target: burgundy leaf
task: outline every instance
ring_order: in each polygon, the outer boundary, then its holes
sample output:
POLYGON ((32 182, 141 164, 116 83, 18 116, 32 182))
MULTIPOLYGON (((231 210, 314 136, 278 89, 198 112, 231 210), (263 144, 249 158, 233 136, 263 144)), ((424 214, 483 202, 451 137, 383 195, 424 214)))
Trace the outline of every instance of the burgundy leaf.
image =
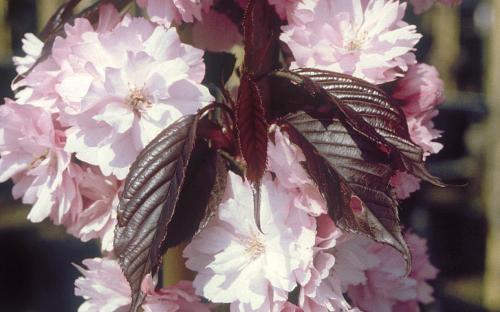
POLYGON ((327 202, 329 215, 342 230, 366 235, 379 242, 388 244, 400 251, 409 264, 410 258, 409 250, 401 234, 398 215, 397 203, 392 196, 388 181, 394 172, 389 162, 379 150, 370 142, 359 138, 356 132, 349 129, 339 119, 318 119, 302 111, 287 116, 282 127, 290 134, 290 139, 301 148, 306 158, 305 166, 310 176, 314 180, 327 202))
POLYGON ((403 112, 377 87, 365 81, 346 75, 315 69, 300 69, 293 71, 275 71, 268 78, 273 91, 270 112, 274 118, 286 115, 284 126, 293 141, 301 147, 306 157, 306 168, 327 201, 329 213, 338 226, 344 230, 367 235, 377 241, 391 245, 403 254, 408 264, 410 260, 409 252, 401 233, 399 222, 397 202, 393 197, 389 181, 397 170, 405 171, 438 185, 443 185, 438 179, 430 175, 424 167, 422 149, 411 141, 403 112))
POLYGON ((246 176, 248 180, 255 183, 260 181, 266 167, 267 155, 267 150, 268 134, 267 136, 268 125, 265 116, 265 112, 259 87, 248 75, 243 75, 241 79, 236 109, 236 122, 239 138, 240 147, 242 154, 247 166, 246 176))
POLYGON ((390 159, 392 168, 396 170, 405 171, 439 186, 445 186, 442 182, 428 173, 423 164, 423 152, 421 148, 411 141, 405 117, 403 113, 398 106, 392 104, 389 99, 381 89, 365 81, 346 75, 322 70, 310 69, 299 69, 292 72, 276 72, 277 81, 273 81, 279 87, 283 87, 284 81, 288 81, 295 85, 286 97, 278 92, 273 102, 275 113, 279 115, 287 111, 303 110, 316 117, 321 115, 325 123, 329 122, 325 117, 339 120, 350 129, 374 144, 383 153, 390 159))
POLYGON ((167 228, 172 217, 177 203, 195 141, 198 122, 198 115, 189 115, 180 119, 160 133, 139 155, 131 167, 130 172, 125 182, 118 209, 118 224, 115 231, 114 247, 121 267, 131 287, 132 293, 132 300, 131 311, 137 311, 145 296, 140 290, 140 286, 143 279, 148 273, 156 274, 161 258, 161 246, 167 235, 167 228))
POLYGON ((244 41, 245 53, 243 65, 243 73, 259 78, 280 67, 279 60, 279 51, 280 19, 277 15, 273 6, 269 5, 268 0, 250 0, 245 12, 243 24, 244 41))
POLYGON ((185 179, 174 214, 167 230, 168 235, 164 243, 164 249, 173 247, 184 241, 188 241, 198 232, 205 227, 210 219, 215 213, 216 209, 220 203, 225 190, 228 169, 225 162, 216 150, 209 148, 208 143, 202 139, 198 139, 192 153, 187 170, 185 179))

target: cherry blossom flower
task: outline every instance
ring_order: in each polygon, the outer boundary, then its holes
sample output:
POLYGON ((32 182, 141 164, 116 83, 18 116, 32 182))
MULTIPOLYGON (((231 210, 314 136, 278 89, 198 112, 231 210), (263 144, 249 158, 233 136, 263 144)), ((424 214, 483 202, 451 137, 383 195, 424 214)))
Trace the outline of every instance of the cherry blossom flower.
MULTIPOLYGON (((195 113, 198 109, 212 101, 208 89, 200 84, 204 74, 204 66, 202 60, 202 51, 181 43, 175 30, 153 25, 141 18, 125 18, 113 31, 101 34, 93 42, 72 47, 74 55, 81 57, 93 55, 86 65, 97 78, 92 79, 87 91, 78 105, 67 107, 62 118, 70 127, 67 131, 68 139, 66 150, 74 152, 79 159, 91 164, 99 166, 104 175, 114 174, 118 179, 124 179, 128 172, 128 168, 140 151, 162 130, 183 115, 195 113), (109 60, 104 67, 103 60, 109 60)), ((68 86, 67 90, 73 90, 81 79, 78 75, 68 86)))
MULTIPOLYGON (((65 36, 55 38, 51 53, 46 59, 38 64, 22 79, 14 83, 12 88, 16 90, 16 98, 19 103, 40 107, 57 114, 62 105, 62 110, 68 105, 77 105, 88 90, 90 82, 94 77, 85 70, 86 59, 78 57, 72 51, 73 47, 82 44, 93 35, 97 35, 89 21, 83 18, 76 18, 73 24, 64 25, 65 36)), ((121 18, 116 9, 111 5, 102 5, 99 10, 99 21, 96 29, 101 32, 111 30, 121 18)), ((25 52, 29 55, 34 54, 41 48, 40 43, 35 50, 26 45, 25 52)), ((38 39, 31 38, 31 42, 38 39)), ((103 62, 103 66, 107 63, 103 62)))
POLYGON ((224 14, 212 10, 202 13, 203 19, 195 22, 192 28, 192 34, 193 46, 202 49, 214 52, 220 52, 229 51, 234 45, 242 42, 242 36, 237 26, 224 14), (221 34, 225 34, 222 37, 221 34))
MULTIPOLYGON (((433 141, 440 137, 441 131, 435 129, 432 120, 439 112, 434 108, 443 102, 444 98, 443 93, 444 83, 439 77, 437 70, 432 66, 422 63, 411 66, 407 73, 402 79, 398 80, 392 96, 401 102, 403 111, 406 117, 410 135, 412 141, 420 146, 424 152, 424 159, 431 154, 437 153, 443 148, 443 144, 433 141)), ((413 192, 420 188, 420 179, 404 172, 399 172, 391 178, 391 184, 394 188, 396 195, 399 199, 405 199, 413 192)))
POLYGON ((295 206, 302 209, 311 215, 316 217, 327 212, 325 202, 317 187, 311 179, 301 163, 305 161, 305 157, 299 147, 292 143, 286 133, 282 132, 276 127, 272 126, 270 136, 274 136, 271 144, 268 144, 268 170, 275 173, 278 181, 282 186, 297 194, 295 198, 295 206))
POLYGON ((44 45, 42 41, 32 33, 26 33, 22 41, 22 49, 26 54, 25 56, 21 57, 18 56, 13 58, 14 65, 16 66, 16 71, 18 74, 22 74, 29 70, 33 66, 40 55, 42 51, 44 45))
POLYGON ((51 114, 39 108, 19 104, 6 98, 6 103, 0 107, 0 157, 0 183, 12 178, 15 184, 12 191, 15 198, 22 198, 24 203, 34 204, 27 218, 33 222, 39 222, 49 217, 57 224, 73 222, 82 208, 81 198, 76 183, 81 171, 78 165, 71 163, 71 155, 63 150, 65 142, 65 136, 63 130, 59 129, 51 114))
POLYGON ((406 116, 411 139, 423 148, 425 156, 439 152, 442 148, 442 144, 432 141, 440 136, 441 131, 435 129, 432 120, 438 113, 435 107, 442 103, 444 99, 443 94, 444 85, 436 69, 426 64, 419 64, 411 67, 405 77, 397 82, 396 87, 393 93, 393 97, 401 101, 403 110, 406 116))
POLYGON ((413 142, 419 145, 423 149, 424 153, 424 157, 437 153, 443 148, 442 144, 438 142, 434 142, 435 139, 441 137, 442 131, 438 130, 434 128, 433 118, 438 115, 438 110, 432 110, 415 117, 413 116, 408 117, 407 120, 411 138, 413 142))
POLYGON ((66 127, 67 143, 64 148, 84 162, 98 166, 105 176, 113 174, 119 179, 124 179, 130 165, 140 150, 159 132, 181 116, 191 113, 213 100, 206 88, 200 84, 204 76, 203 51, 181 43, 175 30, 157 26, 142 18, 125 17, 121 21, 118 12, 111 6, 101 6, 99 22, 95 29, 88 20, 81 18, 75 20, 73 25, 64 25, 65 35, 55 39, 51 57, 37 66, 27 77, 19 82, 15 87, 25 87, 18 99, 22 103, 40 107, 57 114, 56 119, 66 127))
POLYGON ((337 264, 336 257, 331 251, 335 248, 337 241, 341 238, 343 234, 335 225, 329 216, 325 214, 317 218, 317 233, 314 251, 314 260, 311 269, 311 277, 307 282, 302 285, 299 295, 299 306, 306 312, 349 311, 355 311, 344 298, 341 281, 338 275, 333 274, 337 269, 337 264))
POLYGON ((85 242, 97 238, 101 239, 101 249, 108 252, 113 250, 114 231, 117 220, 116 211, 118 204, 118 195, 121 184, 117 179, 112 176, 107 177, 103 176, 99 169, 92 167, 88 167, 81 175, 78 180, 78 187, 83 199, 83 210, 78 216, 76 221, 68 227, 68 232, 76 236, 85 242))
POLYGON ((402 200, 408 198, 410 194, 420 189, 420 179, 412 175, 405 172, 398 171, 395 175, 390 178, 390 183, 393 188, 397 198, 402 200))
POLYGON ((430 303, 434 301, 432 294, 433 290, 428 281, 435 279, 439 271, 430 263, 428 254, 427 253, 427 244, 425 239, 419 237, 411 232, 407 231, 404 236, 410 249, 412 257, 412 268, 409 277, 415 279, 417 282, 417 298, 419 302, 426 304, 430 303))
POLYGON ((182 21, 192 23, 195 19, 202 20, 202 10, 208 10, 213 1, 211 0, 201 0, 197 1, 193 0, 137 0, 137 3, 140 7, 145 8, 151 20, 156 23, 164 25, 169 28, 173 22, 178 23, 182 21))
MULTIPOLYGON (((75 282, 75 295, 83 297, 85 301, 78 309, 79 312, 102 312, 125 311, 131 303, 131 292, 130 287, 123 274, 116 260, 103 258, 83 259, 84 268, 77 266, 83 276, 78 278, 75 282)), ((194 290, 190 282, 182 281, 170 287, 155 290, 154 284, 150 276, 143 281, 143 290, 147 294, 145 302, 141 307, 147 312, 173 312, 177 311, 196 312, 209 312, 208 306, 201 303, 199 298, 194 295, 194 290)))
POLYGON ((410 67, 408 71, 404 77, 398 80, 394 91, 392 97, 399 100, 403 103, 402 107, 406 116, 414 116, 433 109, 438 105, 442 103, 444 99, 443 94, 444 85, 443 81, 439 78, 439 74, 435 67, 429 65, 424 63, 421 63, 410 67))
POLYGON ((350 285, 348 289, 348 294, 354 305, 364 310, 369 310, 385 312, 391 312, 393 307, 397 302, 413 300, 416 299, 416 280, 409 278, 405 278, 406 269, 406 265, 403 259, 397 251, 390 247, 380 244, 373 243, 367 250, 378 257, 378 264, 365 272, 367 280, 364 284, 350 285))
POLYGON ((337 262, 334 267, 335 274, 342 280, 342 286, 347 292, 354 305, 363 310, 388 312, 395 311, 419 311, 413 309, 418 306, 417 302, 426 303, 432 302, 432 289, 427 282, 436 277, 437 271, 429 262, 425 241, 408 232, 404 235, 412 254, 412 268, 410 274, 406 277, 406 263, 399 253, 392 247, 374 242, 365 237, 350 234, 345 241, 340 241, 334 252, 337 262))
MULTIPOLYGON (((415 56, 411 51, 422 35, 417 34, 415 26, 409 25, 402 20, 407 4, 394 1, 356 0, 352 1, 334 0, 318 0, 312 10, 313 19, 305 22, 299 18, 300 23, 284 26, 281 38, 290 48, 295 59, 291 67, 310 67, 350 74, 374 83, 383 83, 393 80, 407 70, 408 66, 415 63, 415 56)), ((303 11, 300 16, 305 16, 303 11)))
POLYGON ((261 193, 261 221, 262 233, 257 229, 253 216, 253 204, 251 187, 237 176, 230 172, 225 201, 219 207, 217 216, 206 227, 184 250, 184 256, 188 259, 186 265, 192 270, 198 272, 193 284, 198 294, 203 296, 214 302, 225 302, 232 303, 234 309, 248 309, 252 311, 269 311, 269 305, 286 301, 287 293, 295 288, 298 280, 304 278, 304 270, 311 265, 315 233, 315 220, 304 212, 293 207, 293 195, 272 179, 269 174, 263 178, 261 193))

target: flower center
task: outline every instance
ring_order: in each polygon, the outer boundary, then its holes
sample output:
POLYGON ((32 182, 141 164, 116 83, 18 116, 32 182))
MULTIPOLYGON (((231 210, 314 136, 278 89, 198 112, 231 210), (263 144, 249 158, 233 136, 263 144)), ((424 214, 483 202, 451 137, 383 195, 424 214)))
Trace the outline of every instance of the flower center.
POLYGON ((253 236, 252 238, 246 240, 245 244, 246 246, 245 252, 253 259, 257 258, 265 252, 265 247, 264 245, 257 236, 253 236))
POLYGON ((29 167, 31 169, 33 169, 37 167, 47 158, 49 151, 47 148, 41 155, 37 156, 35 155, 33 160, 30 164, 29 167))
POLYGON ((346 50, 350 52, 356 51, 361 49, 367 39, 368 35, 368 31, 362 31, 360 30, 361 26, 354 25, 350 27, 353 34, 353 35, 351 39, 347 41, 347 43, 345 46, 346 50))
POLYGON ((131 89, 130 93, 127 99, 127 103, 135 113, 141 113, 143 112, 152 105, 148 98, 146 91, 144 88, 140 89, 136 88, 132 88, 134 89, 131 89))

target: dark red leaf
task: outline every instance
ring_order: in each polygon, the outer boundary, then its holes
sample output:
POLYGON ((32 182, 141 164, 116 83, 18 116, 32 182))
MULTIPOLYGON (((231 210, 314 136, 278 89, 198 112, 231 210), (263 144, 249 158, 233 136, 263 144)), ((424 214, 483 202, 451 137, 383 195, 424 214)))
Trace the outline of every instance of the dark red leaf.
POLYGON ((345 231, 364 234, 379 242, 388 244, 400 251, 408 263, 411 259, 408 248, 402 236, 398 217, 397 202, 393 199, 389 185, 389 180, 394 171, 374 145, 358 138, 357 134, 347 128, 338 119, 330 120, 317 119, 304 112, 298 112, 288 116, 283 127, 290 135, 291 140, 301 148, 306 158, 305 166, 308 172, 317 185, 327 202, 329 214, 338 226, 345 231))
POLYGON ((236 122, 239 138, 240 148, 247 165, 246 177, 252 182, 256 182, 260 181, 266 167, 268 134, 267 136, 268 125, 266 118, 259 86, 248 76, 244 74, 241 79, 236 109, 236 122))
POLYGON ((243 66, 243 74, 247 74, 257 78, 266 75, 271 71, 279 68, 279 51, 280 19, 277 15, 273 6, 269 5, 268 0, 250 0, 245 12, 243 24, 245 54, 243 66))
POLYGON ((270 110, 275 118, 286 114, 284 126, 290 134, 293 141, 301 147, 306 157, 306 167, 311 177, 317 184, 328 204, 329 213, 338 226, 347 231, 365 234, 377 241, 391 245, 403 254, 409 264, 410 259, 409 252, 401 233, 399 223, 397 202, 393 197, 389 180, 398 170, 405 171, 438 185, 443 185, 438 179, 430 175, 424 167, 422 149, 411 141, 403 112, 377 87, 365 81, 346 75, 316 69, 300 69, 293 71, 278 71, 271 74, 269 78, 273 93, 270 110))
POLYGON ((167 227, 174 213, 195 141, 198 121, 198 116, 189 115, 180 119, 160 133, 140 154, 132 166, 125 182, 118 209, 118 224, 115 231, 114 249, 122 269, 131 287, 132 293, 132 302, 131 311, 137 311, 144 299, 144 295, 140 290, 140 286, 143 279, 148 273, 156 274, 161 258, 161 246, 167 235, 167 227))
MULTIPOLYGON (((292 72, 276 73, 279 78, 275 83, 283 86, 283 80, 287 80, 296 85, 286 97, 279 91, 273 99, 274 110, 279 114, 283 114, 286 110, 291 111, 303 110, 315 116, 336 118, 350 129, 374 144, 380 152, 387 155, 393 169, 408 172, 439 186, 445 186, 442 182, 428 173, 423 164, 423 152, 421 148, 411 141, 405 117, 403 113, 398 106, 392 104, 389 99, 381 89, 365 81, 346 75, 327 71, 312 69, 299 69, 292 72)), ((324 122, 329 123, 328 118, 323 118, 324 122)))
POLYGON ((198 232, 205 227, 210 219, 215 213, 216 209, 220 203, 225 189, 228 169, 226 163, 216 150, 210 148, 205 140, 198 139, 190 159, 186 174, 186 178, 182 187, 178 202, 173 216, 167 230, 168 235, 164 243, 164 249, 173 247, 184 241, 188 241, 198 232))

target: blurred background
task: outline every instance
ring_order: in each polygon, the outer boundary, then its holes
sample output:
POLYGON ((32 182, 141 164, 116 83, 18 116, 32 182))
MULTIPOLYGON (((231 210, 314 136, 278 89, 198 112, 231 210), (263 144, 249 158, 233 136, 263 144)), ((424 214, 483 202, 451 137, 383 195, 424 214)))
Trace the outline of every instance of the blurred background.
MULTIPOLYGON (((500 69, 500 0, 463 0, 461 7, 451 8, 438 5, 421 16, 414 16, 409 8, 407 21, 416 25, 424 36, 417 47, 418 60, 436 66, 446 84, 446 102, 441 106, 439 115, 435 120, 436 128, 443 130, 442 142, 445 149, 428 160, 431 172, 452 184, 464 186, 441 189, 426 184, 409 199, 403 202, 401 212, 404 224, 428 239, 431 261, 441 271, 435 285, 436 302, 426 307, 424 311, 455 312, 500 311, 500 139, 500 69)), ((0 184, 0 311, 12 312, 39 311, 76 311, 81 299, 73 296, 73 282, 80 275, 72 263, 81 263, 82 259, 99 256, 99 249, 96 243, 83 243, 66 234, 63 228, 55 226, 48 221, 34 225, 26 220, 29 208, 10 196, 11 183, 0 184)), ((12 55, 22 55, 21 39, 26 32, 37 33, 63 0, 0 0, 0 98, 11 97, 10 82, 16 75, 11 60, 12 55)), ((93 1, 81 1, 88 4, 93 1)))

